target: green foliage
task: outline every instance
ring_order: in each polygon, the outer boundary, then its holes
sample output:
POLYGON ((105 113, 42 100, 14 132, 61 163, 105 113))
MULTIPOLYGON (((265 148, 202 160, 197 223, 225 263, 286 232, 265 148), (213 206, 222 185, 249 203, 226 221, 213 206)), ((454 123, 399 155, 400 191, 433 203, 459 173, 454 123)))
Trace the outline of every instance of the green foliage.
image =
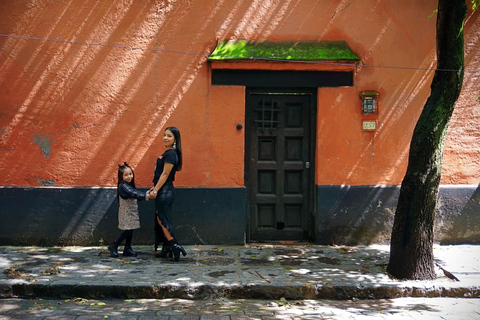
POLYGON ((328 60, 331 61, 359 61, 360 59, 356 54, 351 51, 345 41, 282 41, 278 42, 268 41, 259 41, 259 42, 243 40, 226 40, 219 41, 214 51, 208 58, 208 60, 252 60, 256 59, 281 60, 312 61, 328 60))
MULTIPOLYGON (((479 9, 480 7, 480 0, 471 0, 472 5, 472 9, 475 10, 479 9)), ((480 104, 480 93, 479 96, 477 100, 480 104)))
POLYGON ((475 10, 479 8, 480 8, 480 0, 471 0, 472 5, 472 9, 475 10))
MULTIPOLYGON (((472 8, 474 10, 476 10, 480 8, 480 0, 471 0, 472 8)), ((434 16, 434 15, 438 13, 438 9, 434 9, 436 10, 433 10, 432 14, 428 16, 430 18, 434 16)))

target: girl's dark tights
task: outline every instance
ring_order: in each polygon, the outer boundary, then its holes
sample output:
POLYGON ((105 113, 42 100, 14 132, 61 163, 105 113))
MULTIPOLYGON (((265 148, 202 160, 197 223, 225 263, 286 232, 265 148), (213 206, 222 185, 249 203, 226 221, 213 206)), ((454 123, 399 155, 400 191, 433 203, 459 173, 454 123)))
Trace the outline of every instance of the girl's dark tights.
POLYGON ((125 239, 125 245, 126 247, 130 247, 133 236, 133 230, 126 230, 122 232, 122 233, 119 237, 115 242, 115 245, 118 247, 125 239))

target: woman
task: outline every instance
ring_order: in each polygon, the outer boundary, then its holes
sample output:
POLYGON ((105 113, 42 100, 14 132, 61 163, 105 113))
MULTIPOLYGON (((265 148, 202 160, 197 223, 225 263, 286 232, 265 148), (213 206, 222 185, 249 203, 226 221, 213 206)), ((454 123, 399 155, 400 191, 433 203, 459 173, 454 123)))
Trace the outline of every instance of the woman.
POLYGON ((166 257, 168 254, 172 261, 178 261, 181 253, 185 256, 186 252, 182 246, 176 241, 173 230, 171 215, 173 202, 175 194, 173 183, 175 179, 175 173, 181 170, 182 166, 182 153, 180 131, 174 127, 167 127, 164 132, 163 139, 166 150, 156 161, 153 180, 154 186, 152 193, 156 195, 155 202, 155 252, 160 242, 164 243, 158 257, 166 257))

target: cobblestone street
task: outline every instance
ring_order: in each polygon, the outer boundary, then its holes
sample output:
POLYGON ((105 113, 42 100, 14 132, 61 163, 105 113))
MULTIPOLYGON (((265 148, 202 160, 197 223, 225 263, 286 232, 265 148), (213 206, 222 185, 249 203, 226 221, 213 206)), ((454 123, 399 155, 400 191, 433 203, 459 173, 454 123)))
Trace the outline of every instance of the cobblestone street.
POLYGON ((220 319, 224 320, 237 319, 376 319, 480 319, 480 299, 438 298, 402 298, 387 300, 313 300, 289 301, 282 299, 273 301, 267 300, 239 300, 219 299, 213 300, 157 299, 141 299, 123 300, 119 299, 93 300, 77 298, 64 300, 34 299, 6 299, 0 300, 0 320, 21 319, 169 319, 220 319))

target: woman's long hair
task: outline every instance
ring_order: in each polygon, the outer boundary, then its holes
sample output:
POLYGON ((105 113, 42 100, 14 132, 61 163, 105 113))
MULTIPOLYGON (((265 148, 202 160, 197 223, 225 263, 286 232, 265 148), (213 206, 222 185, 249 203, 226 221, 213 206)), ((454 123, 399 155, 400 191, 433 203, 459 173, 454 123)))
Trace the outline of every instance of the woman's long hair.
POLYGON ((133 187, 135 190, 135 183, 134 179, 135 177, 133 169, 132 169, 125 161, 123 165, 118 164, 118 172, 117 191, 117 203, 119 203, 119 187, 121 183, 126 183, 133 187), (133 177, 131 182, 129 183, 123 180, 123 174, 125 169, 126 169, 128 168, 132 171, 133 177))
POLYGON ((182 157, 182 153, 181 138, 180 131, 175 127, 168 127, 164 130, 166 131, 167 130, 171 131, 174 136, 176 145, 175 146, 175 151, 177 152, 178 158, 177 171, 180 171, 182 168, 182 162, 183 164, 182 157))

